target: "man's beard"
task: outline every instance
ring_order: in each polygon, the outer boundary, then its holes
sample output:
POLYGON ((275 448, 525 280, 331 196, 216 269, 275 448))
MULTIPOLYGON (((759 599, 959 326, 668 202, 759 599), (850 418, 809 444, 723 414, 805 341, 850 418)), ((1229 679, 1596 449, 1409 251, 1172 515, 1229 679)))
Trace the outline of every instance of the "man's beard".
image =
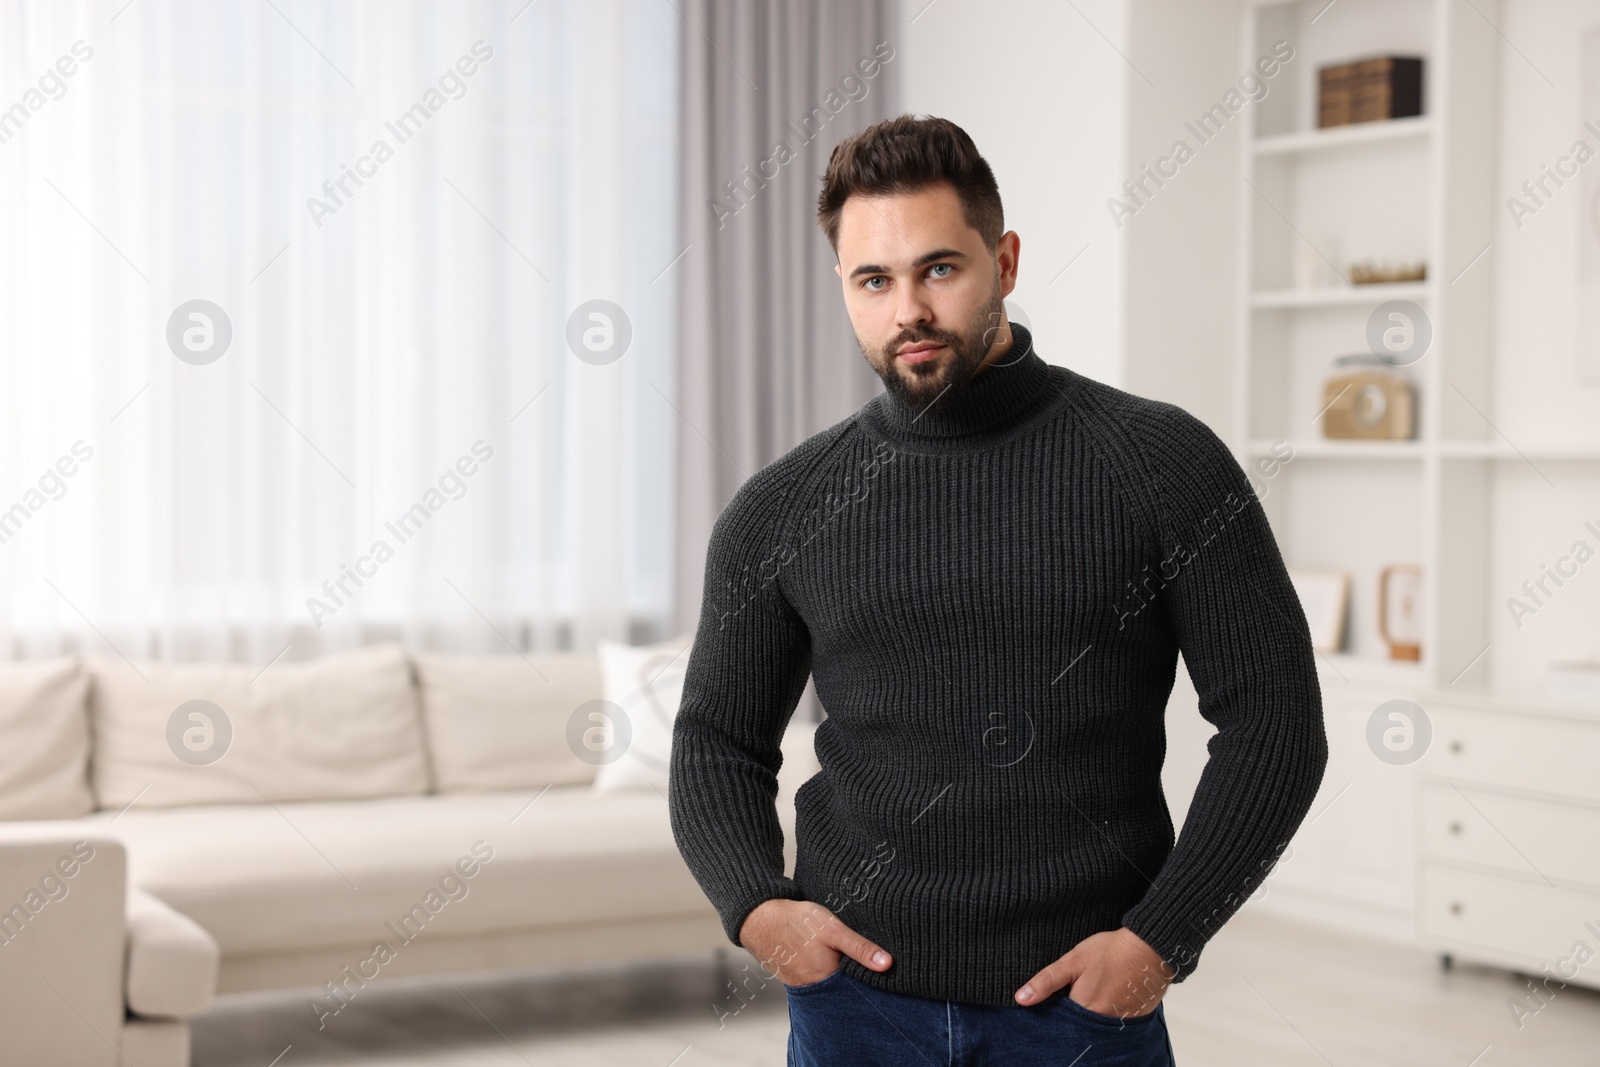
POLYGON ((857 335, 858 345, 891 394, 905 406, 920 413, 945 404, 962 391, 983 362, 1000 331, 1004 306, 997 273, 990 301, 974 315, 962 331, 954 333, 927 327, 914 327, 900 334, 874 357, 857 335), (903 346, 927 341, 945 345, 947 352, 925 362, 898 365, 897 350, 903 346))

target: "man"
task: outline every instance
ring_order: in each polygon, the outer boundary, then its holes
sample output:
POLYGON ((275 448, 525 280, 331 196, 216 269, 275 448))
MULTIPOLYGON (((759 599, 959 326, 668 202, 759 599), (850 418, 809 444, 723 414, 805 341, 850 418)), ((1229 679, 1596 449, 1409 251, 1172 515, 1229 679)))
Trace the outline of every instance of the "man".
POLYGON ((747 479, 718 518, 709 541, 703 603, 671 746, 669 802, 676 843, 736 943, 779 977, 790 1005, 790 1064, 1172 1064, 1161 995, 1193 972, 1202 946, 1264 879, 1309 808, 1328 758, 1319 685, 1306 621, 1251 483, 1217 435, 1181 407, 1134 396, 1044 361, 1002 304, 1018 278, 1019 235, 1005 231, 995 177, 965 132, 946 120, 902 115, 869 128, 834 149, 817 203, 858 343, 887 391, 747 479), (1177 841, 1161 787, 1165 711, 1180 650, 1217 736, 1177 841), (796 795, 796 873, 786 878, 774 800, 782 734, 811 674, 826 714, 814 741, 821 768, 796 795))

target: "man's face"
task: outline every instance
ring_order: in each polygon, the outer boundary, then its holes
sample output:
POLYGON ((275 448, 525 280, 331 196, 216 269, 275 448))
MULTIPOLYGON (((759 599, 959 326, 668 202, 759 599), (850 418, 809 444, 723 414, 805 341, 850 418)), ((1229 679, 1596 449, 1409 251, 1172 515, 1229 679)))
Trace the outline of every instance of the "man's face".
POLYGON ((942 183, 911 193, 878 197, 851 196, 844 204, 839 223, 837 274, 841 277, 845 304, 861 351, 890 391, 911 408, 922 412, 943 395, 952 395, 1009 347, 1011 339, 1002 299, 1014 289, 1020 240, 1014 232, 1005 232, 994 255, 988 252, 978 232, 967 225, 955 188, 942 183))

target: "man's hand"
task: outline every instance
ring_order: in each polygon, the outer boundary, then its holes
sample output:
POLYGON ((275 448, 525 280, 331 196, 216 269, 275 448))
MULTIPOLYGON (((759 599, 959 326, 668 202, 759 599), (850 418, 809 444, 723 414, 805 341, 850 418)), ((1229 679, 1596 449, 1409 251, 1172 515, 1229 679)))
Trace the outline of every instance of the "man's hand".
POLYGON ((886 970, 893 961, 888 953, 847 926, 829 909, 813 902, 776 898, 764 901, 749 913, 740 930, 740 943, 755 955, 765 969, 776 973, 784 985, 800 985, 819 980, 838 970, 841 954, 847 955, 873 970, 886 970))
POLYGON ((1153 948, 1127 928, 1093 934, 1035 975, 1014 996, 1023 1005, 1039 1003, 1060 988, 1070 986, 1067 996, 1082 1006, 1099 1013, 1122 1018, 1145 1015, 1155 1010, 1175 973, 1153 948))

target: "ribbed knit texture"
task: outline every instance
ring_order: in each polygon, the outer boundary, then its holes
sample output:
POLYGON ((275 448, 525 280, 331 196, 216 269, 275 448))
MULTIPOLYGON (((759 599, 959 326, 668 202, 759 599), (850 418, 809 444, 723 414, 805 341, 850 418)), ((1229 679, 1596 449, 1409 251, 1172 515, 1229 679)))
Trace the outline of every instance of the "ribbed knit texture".
POLYGON ((1308 810, 1328 759, 1320 691, 1306 620, 1251 482, 1216 433, 1178 406, 1133 395, 1044 361, 1018 325, 1008 354, 921 415, 887 392, 748 478, 718 518, 709 541, 704 598, 671 745, 669 807, 676 842, 735 945, 748 912, 771 897, 818 901, 895 956, 882 974, 844 957, 847 974, 883 990, 977 1004, 1014 1005, 1014 990, 1089 934, 1128 926, 1187 978, 1206 942, 1262 882, 1308 810), (1159 778, 1166 747, 1163 719, 1180 649, 1216 736, 1177 844, 1159 778), (796 795, 796 873, 786 878, 775 799, 781 737, 811 673, 826 714, 814 741, 821 768, 796 795))

